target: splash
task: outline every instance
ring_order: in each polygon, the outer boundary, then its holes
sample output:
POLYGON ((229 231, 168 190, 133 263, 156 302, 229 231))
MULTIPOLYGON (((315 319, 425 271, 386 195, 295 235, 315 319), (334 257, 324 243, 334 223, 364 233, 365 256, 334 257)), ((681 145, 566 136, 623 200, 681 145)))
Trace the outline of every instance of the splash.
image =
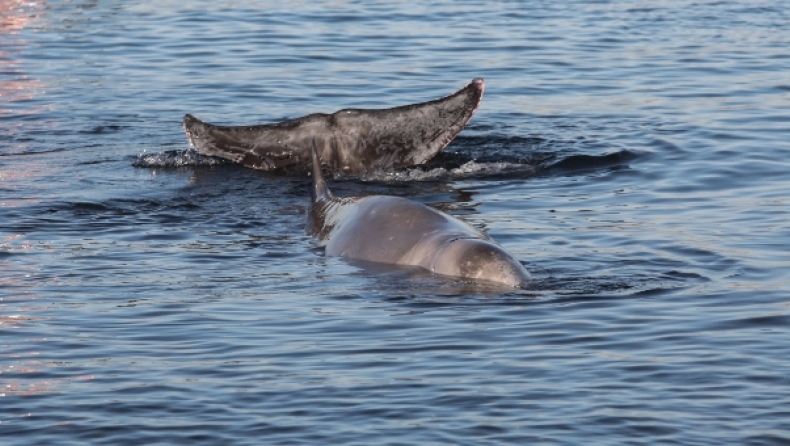
POLYGON ((448 167, 436 167, 428 169, 419 166, 411 168, 394 170, 375 170, 362 175, 361 180, 366 181, 397 182, 430 181, 449 179, 455 179, 474 178, 515 174, 524 175, 531 175, 536 171, 536 167, 528 164, 505 162, 480 162, 473 160, 454 168, 448 167))
POLYGON ((155 167, 164 168, 172 168, 190 166, 212 166, 216 165, 227 164, 227 161, 220 159, 201 155, 191 148, 187 150, 173 150, 155 153, 145 153, 138 155, 132 164, 136 167, 149 168, 155 167))

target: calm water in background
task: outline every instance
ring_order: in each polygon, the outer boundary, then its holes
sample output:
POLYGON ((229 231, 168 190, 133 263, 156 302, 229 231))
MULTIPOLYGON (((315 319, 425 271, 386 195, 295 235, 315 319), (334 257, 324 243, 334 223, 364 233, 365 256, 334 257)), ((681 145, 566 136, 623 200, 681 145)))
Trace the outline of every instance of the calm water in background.
POLYGON ((492 2, 314 2, 80 1, 0 0, 0 436, 2 444, 267 444, 782 444, 790 441, 790 8, 776 1, 638 1, 492 2), (338 195, 390 194, 410 197, 484 228, 531 271, 535 279, 529 290, 506 292, 415 273, 327 258, 305 232, 308 179, 274 175, 214 162, 190 153, 179 122, 185 112, 223 124, 254 124, 351 107, 385 108, 444 96, 478 75, 487 79, 486 97, 468 129, 430 166, 338 179, 330 184, 338 195))

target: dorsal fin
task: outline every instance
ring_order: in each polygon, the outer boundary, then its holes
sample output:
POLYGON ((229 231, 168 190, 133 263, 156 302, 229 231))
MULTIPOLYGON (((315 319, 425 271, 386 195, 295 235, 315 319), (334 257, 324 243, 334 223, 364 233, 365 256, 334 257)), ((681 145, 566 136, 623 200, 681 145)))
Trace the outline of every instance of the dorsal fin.
POLYGON ((313 203, 320 201, 326 201, 330 200, 334 197, 328 188, 324 180, 321 167, 321 161, 318 155, 315 141, 313 138, 311 151, 312 163, 312 175, 313 179, 312 196, 313 203))

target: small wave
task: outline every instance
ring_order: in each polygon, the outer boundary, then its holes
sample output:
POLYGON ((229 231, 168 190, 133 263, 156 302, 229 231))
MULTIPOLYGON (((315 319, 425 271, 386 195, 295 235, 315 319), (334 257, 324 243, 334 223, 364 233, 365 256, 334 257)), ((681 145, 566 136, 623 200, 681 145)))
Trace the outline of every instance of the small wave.
POLYGON ((361 180, 366 181, 399 182, 428 181, 434 181, 446 179, 460 179, 474 177, 496 176, 516 173, 521 174, 533 174, 536 170, 534 166, 526 164, 506 162, 480 162, 473 160, 465 163, 456 168, 436 167, 427 169, 419 167, 395 170, 375 170, 362 175, 361 180))
POLYGON ((99 125, 93 127, 89 129, 79 131, 79 133, 88 134, 92 134, 111 133, 120 131, 128 128, 128 126, 116 125, 99 125))
POLYGON ((134 167, 151 168, 151 167, 170 168, 189 166, 211 166, 225 164, 229 162, 218 158, 200 155, 194 150, 171 150, 152 154, 145 153, 138 155, 132 163, 134 167))
POLYGON ((566 157, 557 162, 547 166, 549 170, 564 171, 592 170, 622 166, 627 166, 628 163, 638 158, 638 154, 628 150, 622 150, 617 152, 600 155, 574 154, 566 157))

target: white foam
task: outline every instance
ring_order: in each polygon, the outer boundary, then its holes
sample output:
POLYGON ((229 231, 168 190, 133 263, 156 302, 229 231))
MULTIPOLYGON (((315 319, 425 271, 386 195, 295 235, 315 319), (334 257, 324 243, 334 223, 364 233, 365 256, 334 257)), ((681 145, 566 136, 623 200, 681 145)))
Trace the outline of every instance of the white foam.
POLYGON ((472 160, 456 168, 449 169, 440 167, 428 170, 424 170, 419 167, 415 167, 397 171, 376 170, 366 173, 361 176, 361 180, 370 181, 402 182, 425 181, 432 181, 451 178, 465 178, 486 175, 495 175, 514 172, 532 173, 536 170, 532 165, 503 162, 497 162, 483 163, 472 160))
POLYGON ((226 162, 217 158, 209 157, 198 154, 195 150, 191 150, 181 151, 170 151, 147 154, 145 153, 138 155, 133 165, 137 167, 163 167, 168 168, 190 166, 207 166, 223 164, 226 162))

